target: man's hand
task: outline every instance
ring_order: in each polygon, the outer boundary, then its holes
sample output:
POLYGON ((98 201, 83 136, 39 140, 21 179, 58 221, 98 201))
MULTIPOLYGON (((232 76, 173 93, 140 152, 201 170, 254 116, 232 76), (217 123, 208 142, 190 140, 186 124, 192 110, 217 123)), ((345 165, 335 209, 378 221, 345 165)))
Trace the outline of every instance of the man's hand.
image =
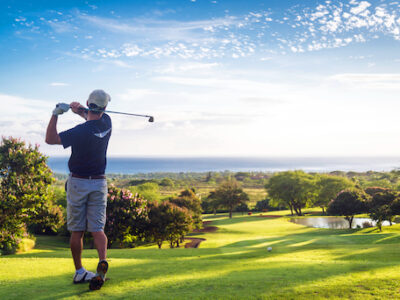
POLYGON ((86 120, 87 118, 87 114, 84 106, 83 106, 78 102, 72 102, 70 105, 72 111, 77 114, 79 115, 86 120))
POLYGON ((82 112, 83 110, 84 112, 85 107, 80 104, 79 102, 72 102, 70 105, 72 111, 75 113, 80 115, 82 112))
POLYGON ((59 103, 55 106, 57 107, 53 110, 53 115, 57 116, 63 114, 63 113, 68 111, 70 107, 71 106, 65 103, 59 103))

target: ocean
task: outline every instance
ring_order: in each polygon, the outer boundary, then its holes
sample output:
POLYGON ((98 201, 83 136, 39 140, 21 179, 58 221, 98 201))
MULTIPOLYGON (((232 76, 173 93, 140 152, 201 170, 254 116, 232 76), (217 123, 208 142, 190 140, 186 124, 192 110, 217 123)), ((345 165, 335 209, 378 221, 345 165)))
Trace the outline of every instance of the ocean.
MULTIPOLYGON (((281 157, 274 158, 270 157, 259 158, 231 157, 194 157, 190 158, 184 157, 179 158, 157 157, 108 157, 106 173, 123 174, 151 173, 160 172, 197 172, 220 171, 255 171, 272 172, 288 170, 302 170, 309 172, 350 171, 361 172, 370 171, 389 171, 395 169, 400 168, 400 157, 314 157, 299 158, 291 157, 287 158, 281 157)), ((48 164, 53 172, 65 174, 69 173, 67 165, 68 161, 68 157, 49 157, 48 164)))

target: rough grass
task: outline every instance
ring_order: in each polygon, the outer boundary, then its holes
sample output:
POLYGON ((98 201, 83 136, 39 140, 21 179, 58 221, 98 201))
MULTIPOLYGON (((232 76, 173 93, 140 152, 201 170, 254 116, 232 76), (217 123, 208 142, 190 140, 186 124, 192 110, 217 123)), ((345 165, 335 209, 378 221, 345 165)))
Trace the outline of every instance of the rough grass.
MULTIPOLYGON (((65 241, 54 237, 38 237, 36 249, 27 253, 0 258, 0 299, 20 299, 26 297, 33 299, 85 299, 102 297, 116 299, 314 299, 322 298, 381 299, 400 299, 400 225, 385 227, 382 233, 373 228, 354 230, 336 230, 308 228, 288 222, 286 217, 268 218, 235 215, 231 220, 224 215, 204 217, 220 229, 216 232, 195 235, 207 239, 198 249, 157 249, 153 246, 123 250, 113 249, 109 251, 110 265, 109 275, 110 279, 100 291, 89 292, 86 285, 72 285, 73 270, 72 261, 65 241), (266 249, 269 245, 273 248, 270 253, 266 249)), ((93 270, 97 262, 95 250, 84 250, 84 263, 87 268, 93 270)))

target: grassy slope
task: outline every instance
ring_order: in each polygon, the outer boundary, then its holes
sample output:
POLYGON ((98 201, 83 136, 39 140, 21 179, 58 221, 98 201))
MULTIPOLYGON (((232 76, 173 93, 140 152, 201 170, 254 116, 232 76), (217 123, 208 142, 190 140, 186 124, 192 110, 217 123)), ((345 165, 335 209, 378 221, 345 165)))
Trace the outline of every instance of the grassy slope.
MULTIPOLYGON (((27 296, 31 299, 52 299, 61 298, 72 299, 101 297, 123 299, 131 298, 146 299, 214 299, 219 298, 230 299, 277 299, 348 298, 357 299, 400 298, 399 290, 400 286, 400 225, 396 225, 391 228, 385 228, 383 233, 378 233, 374 229, 352 230, 332 230, 308 228, 288 222, 286 218, 263 218, 255 216, 237 216, 231 220, 220 216, 207 218, 220 228, 218 232, 198 235, 207 239, 198 249, 167 249, 159 250, 154 247, 109 251, 110 263, 109 280, 101 291, 89 292, 86 285, 75 285, 71 284, 73 269, 69 251, 57 238, 42 237, 37 240, 38 249, 29 253, 0 258, 0 299, 20 299, 27 296), (267 246, 273 246, 272 252, 265 251, 267 246)), ((97 261, 95 250, 84 250, 84 264, 89 269, 94 269, 97 261)))

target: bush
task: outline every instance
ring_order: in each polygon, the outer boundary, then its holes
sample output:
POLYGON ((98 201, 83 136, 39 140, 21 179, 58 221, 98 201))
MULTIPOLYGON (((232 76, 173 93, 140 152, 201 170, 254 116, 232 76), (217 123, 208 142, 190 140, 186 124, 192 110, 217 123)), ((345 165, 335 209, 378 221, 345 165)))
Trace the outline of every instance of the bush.
POLYGON ((121 189, 111 185, 108 190, 107 219, 105 229, 105 233, 108 238, 108 243, 109 247, 116 245, 120 247, 133 247, 137 245, 139 241, 143 240, 146 228, 148 224, 148 217, 147 200, 139 198, 136 194, 135 197, 130 191, 121 189))
POLYGON ((250 210, 247 204, 246 203, 242 203, 235 208, 235 212, 242 212, 242 215, 244 212, 248 212, 250 210))
POLYGON ((160 203, 149 203, 149 219, 150 221, 147 230, 147 236, 157 243, 158 247, 161 249, 163 241, 168 240, 171 248, 178 247, 183 240, 183 236, 189 232, 192 228, 192 219, 186 208, 179 207, 172 203, 167 201, 160 203))
POLYGON ((178 197, 173 197, 169 198, 169 202, 176 205, 176 206, 187 209, 190 216, 192 220, 193 225, 197 228, 200 228, 202 224, 202 220, 201 216, 202 212, 201 200, 196 196, 194 189, 187 189, 182 191, 178 197))
POLYGON ((362 224, 362 228, 369 228, 373 227, 373 226, 372 222, 368 221, 364 221, 362 224))
POLYGON ((20 244, 19 242, 17 252, 20 253, 27 252, 31 250, 35 247, 35 239, 31 238, 22 238, 20 244))
POLYGON ((44 228, 50 228, 57 229, 63 221, 59 212, 53 203, 49 187, 54 180, 51 172, 46 163, 47 157, 42 154, 38 151, 38 146, 26 146, 25 142, 12 138, 3 138, 0 147, 0 251, 4 254, 15 253, 26 231, 27 225, 33 226, 34 225, 44 228))
POLYGON ((160 185, 161 186, 168 187, 172 187, 170 188, 174 187, 174 183, 172 179, 168 178, 165 178, 161 180, 160 185))

